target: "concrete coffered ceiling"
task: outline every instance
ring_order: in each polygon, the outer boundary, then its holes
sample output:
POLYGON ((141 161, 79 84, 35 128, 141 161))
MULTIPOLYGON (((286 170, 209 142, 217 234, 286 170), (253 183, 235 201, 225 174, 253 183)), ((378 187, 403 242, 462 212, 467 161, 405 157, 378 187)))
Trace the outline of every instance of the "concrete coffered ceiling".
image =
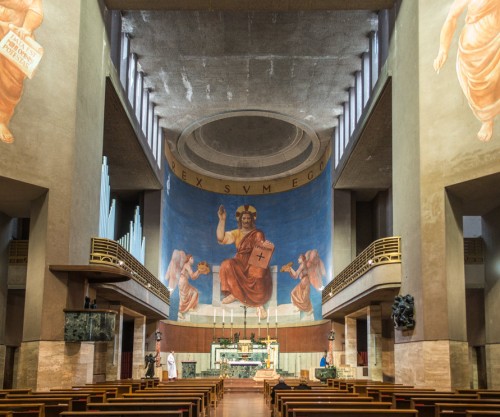
POLYGON ((355 1, 323 0, 209 1, 141 0, 104 0, 108 9, 122 11, 122 27, 131 37, 131 51, 137 54, 139 69, 145 73, 145 80, 165 135, 167 145, 175 158, 194 171, 216 178, 229 178, 239 180, 258 180, 285 177, 305 169, 319 160, 328 148, 336 121, 348 96, 347 89, 354 85, 354 73, 361 68, 360 55, 369 49, 369 34, 378 28, 377 10, 392 7, 393 0, 363 0, 355 1))

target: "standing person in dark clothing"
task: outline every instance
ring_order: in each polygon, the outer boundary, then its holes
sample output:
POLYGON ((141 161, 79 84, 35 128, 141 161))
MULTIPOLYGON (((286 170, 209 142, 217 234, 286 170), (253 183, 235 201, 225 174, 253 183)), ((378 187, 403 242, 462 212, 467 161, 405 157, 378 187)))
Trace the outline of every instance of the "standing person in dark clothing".
POLYGON ((299 385, 295 387, 295 390, 311 390, 311 387, 307 385, 307 379, 303 377, 301 377, 299 381, 299 385))
POLYGON ((285 379, 282 377, 280 377, 279 380, 278 384, 275 385, 272 390, 271 395, 271 404, 274 404, 275 400, 275 391, 278 390, 287 390, 291 389, 291 387, 285 383, 285 379))

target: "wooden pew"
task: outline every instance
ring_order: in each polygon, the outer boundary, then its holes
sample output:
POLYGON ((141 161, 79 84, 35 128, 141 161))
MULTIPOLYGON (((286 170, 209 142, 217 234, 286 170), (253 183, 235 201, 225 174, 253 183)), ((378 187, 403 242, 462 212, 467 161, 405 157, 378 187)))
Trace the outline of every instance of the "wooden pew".
POLYGON ((173 396, 168 396, 164 395, 155 397, 130 397, 118 399, 110 399, 108 403, 117 403, 115 402, 123 403, 154 402, 188 402, 192 404, 192 411, 193 417, 200 417, 204 416, 208 417, 208 411, 203 408, 203 396, 187 396, 174 394, 173 396))
POLYGON ((123 394, 130 394, 135 391, 132 388, 132 384, 126 383, 117 383, 105 382, 107 383, 97 384, 87 384, 79 386, 75 386, 75 388, 82 388, 84 389, 89 387, 92 388, 105 388, 103 389, 112 388, 116 388, 116 397, 114 398, 118 398, 123 397, 123 394))
MULTIPOLYGON (((105 381, 98 384, 101 385, 130 385, 132 390, 132 392, 134 392, 139 389, 143 389, 147 386, 146 385, 143 381, 135 379, 125 379, 121 380, 105 381)), ((91 384, 85 384, 88 385, 93 385, 91 384)))
MULTIPOLYGON (((89 395, 88 402, 95 402, 99 403, 106 402, 108 398, 116 398, 116 390, 112 388, 109 390, 105 389, 95 388, 88 387, 87 389, 73 388, 65 389, 61 388, 57 389, 51 389, 50 393, 58 395, 63 394, 72 394, 70 393, 89 395)), ((41 393, 40 391, 36 393, 41 393)))
POLYGON ((446 416, 452 413, 456 416, 460 416, 465 417, 467 411, 471 410, 492 411, 500 411, 500 404, 474 403, 435 403, 436 417, 446 416))
POLYGON ((403 392, 393 393, 392 397, 393 407, 399 409, 410 408, 414 409, 411 405, 411 399, 425 398, 430 399, 426 402, 431 402, 431 399, 435 399, 435 402, 449 402, 446 400, 442 401, 439 399, 460 399, 467 400, 478 399, 477 395, 473 394, 459 394, 452 392, 428 392, 424 393, 418 392, 403 392))
POLYGON ((480 390, 482 391, 478 391, 477 394, 478 395, 480 399, 500 399, 500 391, 486 390, 480 390))
POLYGON ((66 397, 58 397, 48 398, 36 396, 31 396, 34 398, 25 398, 13 399, 15 398, 0 399, 0 405, 7 404, 23 404, 44 403, 44 413, 45 417, 59 417, 59 414, 64 411, 72 411, 71 399, 66 397))
POLYGON ((170 392, 179 393, 194 393, 199 392, 204 394, 206 398, 205 403, 214 407, 215 408, 217 404, 217 397, 216 392, 213 386, 205 387, 207 386, 179 386, 174 385, 167 387, 159 387, 152 389, 138 390, 133 394, 145 394, 158 393, 158 394, 170 392))
POLYGON ((25 399, 30 401, 35 399, 39 397, 44 398, 68 398, 71 402, 71 406, 69 411, 86 411, 86 405, 90 398, 90 394, 82 393, 69 392, 69 393, 60 392, 56 394, 50 391, 48 392, 35 392, 31 394, 10 394, 7 399, 17 400, 16 401, 25 399))
POLYGON ((384 409, 331 409, 325 408, 327 409, 302 408, 304 409, 294 409, 292 417, 417 417, 418 412, 415 410, 404 409, 406 410, 384 409))
POLYGON ((477 394, 479 398, 486 398, 499 399, 500 397, 500 391, 498 390, 476 389, 457 389, 457 392, 463 394, 477 394))
POLYGON ((419 417, 434 417, 436 414, 436 403, 457 403, 480 404, 500 404, 500 400, 494 400, 489 399, 485 400, 478 399, 464 398, 459 396, 464 395, 469 395, 467 394, 457 394, 453 397, 449 397, 429 398, 423 397, 421 398, 417 397, 410 399, 410 408, 417 409, 419 412, 419 417))
POLYGON ((500 416, 500 411, 494 411, 474 410, 467 410, 466 413, 466 417, 496 417, 500 416))
MULTIPOLYGON (((359 397, 360 394, 347 392, 346 390, 341 390, 329 388, 316 389, 312 388, 311 390, 277 390, 276 393, 280 392, 283 393, 291 393, 289 392, 298 393, 304 393, 313 392, 319 395, 333 395, 347 397, 359 397)), ((271 403, 272 395, 271 396, 272 390, 269 396, 269 403, 271 403)))
POLYGON ((189 388, 191 387, 195 388, 202 387, 208 387, 212 390, 211 397, 215 398, 214 405, 216 402, 216 400, 221 400, 223 396, 224 390, 223 379, 215 380, 209 380, 205 379, 201 380, 196 380, 182 380, 172 381, 165 383, 161 383, 154 389, 163 389, 173 387, 185 387, 189 388))
POLYGON ((392 401, 393 394, 398 393, 416 393, 414 394, 423 393, 432 393, 437 391, 433 388, 413 388, 404 386, 406 387, 389 388, 383 387, 385 388, 369 388, 367 391, 368 396, 373 397, 375 401, 392 401))
POLYGON ((369 392, 369 390, 373 390, 394 389, 403 389, 407 388, 412 390, 414 388, 411 386, 407 386, 390 384, 382 383, 383 382, 375 383, 372 382, 368 383, 359 384, 361 383, 355 383, 349 386, 351 390, 352 386, 352 392, 357 393, 361 396, 373 396, 369 392))
MULTIPOLYGON (((145 411, 147 412, 139 411, 116 411, 98 412, 98 417, 182 417, 182 411, 165 410, 167 411, 145 411)), ((88 411, 76 412, 65 412, 61 413, 60 417, 96 417, 96 412, 88 411)))
POLYGON ((154 392, 142 393, 126 394, 123 398, 127 400, 129 399, 147 399, 156 398, 160 400, 167 399, 174 401, 180 398, 190 397, 194 397, 199 399, 201 403, 201 409, 204 415, 208 416, 209 412, 209 408, 210 404, 206 392, 190 391, 172 392, 156 392, 152 391, 154 392))
MULTIPOLYGON (((126 391, 130 390, 130 387, 126 387, 110 385, 105 384, 101 385, 91 384, 93 385, 74 385, 70 388, 75 391, 79 390, 80 391, 87 391, 106 392, 106 398, 116 398, 121 396, 126 391)), ((55 388, 50 391, 59 391, 59 389, 55 388)))
POLYGON ((6 404, 0 404, 0 411, 4 411, 11 412, 14 417, 45 417, 45 411, 44 407, 45 407, 43 403, 29 403, 13 404, 10 403, 6 404))
POLYGON ((374 399, 370 397, 360 397, 356 394, 349 394, 339 395, 331 393, 327 394, 320 392, 312 392, 307 390, 297 391, 284 390, 282 391, 277 391, 273 411, 275 416, 279 416, 284 410, 284 404, 289 401, 317 401, 358 402, 370 402, 374 399))
POLYGON ((92 404, 88 404, 87 411, 96 411, 100 414, 101 412, 118 411, 141 411, 145 413, 145 417, 149 411, 182 411, 182 417, 193 417, 193 403, 189 402, 136 402, 128 403, 114 402, 112 403, 92 404))
POLYGON ((289 401, 285 403, 281 416, 284 417, 292 417, 294 409, 304 409, 302 408, 313 409, 319 408, 326 409, 391 409, 392 404, 388 402, 337 402, 335 401, 331 402, 315 401, 313 402, 305 400, 306 401, 289 401))
POLYGON ((5 410, 1 410, 0 413, 0 417, 13 417, 13 413, 10 411, 5 410))
MULTIPOLYGON (((309 385, 312 391, 331 392, 339 393, 349 395, 347 394, 352 394, 347 389, 342 390, 335 388, 329 387, 323 384, 319 384, 311 383, 309 385)), ((271 404, 271 397, 272 391, 277 382, 275 379, 272 384, 268 383, 264 385, 264 394, 266 403, 271 404)), ((297 382, 291 382, 287 380, 286 383, 293 389, 300 384, 297 382)))

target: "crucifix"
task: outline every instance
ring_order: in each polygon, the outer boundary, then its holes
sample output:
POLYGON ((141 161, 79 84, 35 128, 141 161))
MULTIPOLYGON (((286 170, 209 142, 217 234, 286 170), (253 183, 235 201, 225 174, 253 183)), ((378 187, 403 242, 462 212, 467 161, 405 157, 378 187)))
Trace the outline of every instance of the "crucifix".
POLYGON ((244 310, 244 333, 243 337, 246 341, 247 337, 246 332, 246 328, 247 320, 246 322, 247 314, 247 307, 245 304, 241 306, 244 310))
POLYGON ((266 339, 264 339, 264 343, 266 344, 267 350, 266 368, 269 369, 271 364, 271 351, 274 350, 270 345, 273 343, 277 343, 277 340, 271 339, 269 333, 266 339))

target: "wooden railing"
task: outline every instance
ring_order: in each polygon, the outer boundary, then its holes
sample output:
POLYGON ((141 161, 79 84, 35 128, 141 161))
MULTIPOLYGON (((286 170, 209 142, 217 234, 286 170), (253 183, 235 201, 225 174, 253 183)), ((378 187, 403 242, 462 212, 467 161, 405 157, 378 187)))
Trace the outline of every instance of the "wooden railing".
POLYGON ((8 259, 9 264, 27 264, 28 260, 28 248, 29 240, 11 240, 9 246, 9 261, 8 259))
POLYGON ((342 271, 323 289, 322 296, 322 302, 324 303, 329 299, 344 289, 373 268, 380 265, 401 262, 401 237, 389 237, 381 239, 375 241, 364 250, 342 271))
POLYGON ((169 304, 170 300, 170 294, 167 288, 146 268, 141 263, 119 244, 113 240, 101 238, 92 238, 91 245, 90 264, 101 264, 118 267, 130 272, 134 280, 149 290, 157 296, 163 301, 169 304))

